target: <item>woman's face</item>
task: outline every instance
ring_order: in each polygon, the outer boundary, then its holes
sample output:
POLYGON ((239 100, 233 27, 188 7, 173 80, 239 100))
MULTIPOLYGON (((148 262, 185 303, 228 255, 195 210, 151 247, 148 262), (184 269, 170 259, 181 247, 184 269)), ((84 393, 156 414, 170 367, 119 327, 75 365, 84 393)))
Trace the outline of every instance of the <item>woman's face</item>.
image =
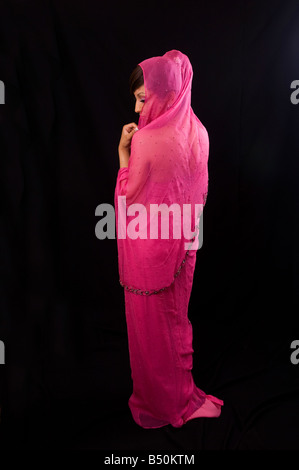
POLYGON ((142 109, 144 104, 145 94, 145 88, 143 84, 142 86, 135 90, 134 95, 136 99, 135 110, 136 113, 140 113, 142 109))

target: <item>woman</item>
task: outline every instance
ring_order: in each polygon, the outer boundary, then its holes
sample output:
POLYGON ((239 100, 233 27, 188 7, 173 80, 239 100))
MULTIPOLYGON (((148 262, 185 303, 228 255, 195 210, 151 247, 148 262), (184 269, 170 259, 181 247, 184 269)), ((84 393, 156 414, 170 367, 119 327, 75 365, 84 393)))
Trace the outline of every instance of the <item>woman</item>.
POLYGON ((191 109, 191 86, 193 71, 188 57, 177 50, 172 50, 161 56, 148 59, 138 64, 130 78, 130 88, 136 99, 135 111, 139 114, 138 127, 135 122, 124 126, 118 148, 120 165, 115 188, 115 203, 120 284, 124 287, 126 320, 133 390, 128 402, 134 421, 143 428, 157 428, 170 424, 174 427, 180 427, 189 420, 199 417, 218 417, 221 412, 222 400, 206 394, 195 385, 192 374, 193 335, 191 323, 188 318, 188 305, 190 297, 196 260, 198 218, 206 200, 208 187, 208 161, 209 143, 207 131, 191 109), (184 206, 190 208, 188 224, 184 218, 184 206), (156 212, 150 212, 160 206, 159 220, 156 212), (168 229, 166 236, 162 234, 162 225, 168 229))

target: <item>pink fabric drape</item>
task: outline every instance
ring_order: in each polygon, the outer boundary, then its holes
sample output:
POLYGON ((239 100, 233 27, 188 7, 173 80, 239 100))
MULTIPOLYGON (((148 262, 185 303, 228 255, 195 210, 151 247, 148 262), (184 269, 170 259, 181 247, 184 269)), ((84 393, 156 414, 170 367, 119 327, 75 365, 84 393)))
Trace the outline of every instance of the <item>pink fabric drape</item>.
MULTIPOLYGON (((176 272, 186 255, 186 243, 192 238, 207 195, 208 185, 208 173, 207 166, 209 147, 209 141, 207 131, 191 109, 191 85, 193 73, 191 64, 187 56, 174 49, 161 57, 154 57, 139 63, 143 70, 145 90, 145 101, 138 123, 139 130, 133 135, 127 177, 120 171, 119 178, 122 183, 119 194, 125 196, 126 209, 136 203, 145 208, 147 217, 142 219, 139 229, 144 238, 133 239, 129 237, 122 239, 118 236, 118 245, 120 278, 123 284, 150 291, 170 285, 176 272), (175 204, 176 214, 164 209, 159 217, 160 223, 156 224, 152 209, 154 204, 170 206, 175 204), (161 234, 162 225, 169 220, 169 236, 163 240, 161 234), (186 223, 189 234, 184 231, 184 221, 189 222, 184 215, 184 209, 190 208, 190 226, 186 223), (149 233, 157 224, 158 238, 151 238, 149 233)), ((117 214, 117 226, 126 234, 135 217, 135 213, 123 219, 122 215, 124 211, 120 210, 117 214)), ((195 250, 198 237, 191 247, 195 250)))
POLYGON ((125 286, 125 305, 133 386, 133 391, 129 404, 134 420, 142 427, 153 428, 171 424, 176 427, 180 427, 189 420, 198 417, 215 417, 220 415, 223 401, 211 395, 207 395, 194 384, 192 373, 192 327, 188 317, 188 305, 191 292, 196 259, 197 239, 191 244, 207 197, 208 187, 208 164, 209 144, 208 133, 191 108, 191 85, 193 73, 191 64, 187 56, 176 50, 172 50, 161 56, 148 59, 139 64, 143 70, 145 90, 145 101, 138 123, 139 130, 133 135, 128 168, 121 168, 118 173, 115 190, 115 207, 120 283, 125 286), (165 205, 158 223, 151 211, 152 204, 165 205), (167 238, 162 237, 162 225, 169 221, 167 238), (131 223, 136 217, 136 210, 142 215, 137 226, 131 223), (190 218, 186 220, 186 205, 190 208, 190 218), (176 210, 175 214, 168 210, 172 204, 176 210), (152 237, 153 226, 156 231, 157 239, 152 237), (141 291, 152 295, 137 295, 141 291))

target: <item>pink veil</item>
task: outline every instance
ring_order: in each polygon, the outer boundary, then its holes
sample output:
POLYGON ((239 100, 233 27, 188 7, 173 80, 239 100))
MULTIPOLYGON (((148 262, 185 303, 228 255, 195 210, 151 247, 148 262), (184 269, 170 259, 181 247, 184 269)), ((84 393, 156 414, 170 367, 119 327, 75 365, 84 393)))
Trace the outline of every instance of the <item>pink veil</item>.
MULTIPOLYGON (((140 289, 152 293, 171 284, 187 253, 186 242, 193 240, 208 193, 208 166, 209 140, 207 130, 191 109, 191 89, 193 73, 191 64, 187 56, 177 50, 172 50, 161 56, 153 57, 139 63, 143 71, 145 91, 145 101, 138 123, 138 129, 131 140, 131 150, 128 167, 119 169, 115 191, 115 209, 120 283, 130 289, 140 289), (163 238, 161 227, 168 220, 169 226, 168 238, 163 238), (163 208, 161 214, 156 212, 151 217, 151 210, 153 203, 163 208), (184 216, 184 204, 191 210, 189 219, 184 216), (159 238, 154 238, 151 230, 155 231, 159 238), (169 208, 174 204, 175 215, 169 208), (134 208, 138 212, 126 213, 134 208), (186 237, 186 229, 190 230, 186 237), (157 226, 157 215, 159 222, 157 226)), ((194 243, 189 243, 190 249, 198 249, 198 234, 194 243)))

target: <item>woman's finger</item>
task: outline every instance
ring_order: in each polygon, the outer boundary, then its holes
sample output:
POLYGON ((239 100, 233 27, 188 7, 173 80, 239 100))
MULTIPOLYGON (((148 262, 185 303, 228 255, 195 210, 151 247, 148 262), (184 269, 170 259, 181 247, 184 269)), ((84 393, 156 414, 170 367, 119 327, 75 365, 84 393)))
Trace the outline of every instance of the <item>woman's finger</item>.
POLYGON ((134 123, 130 123, 124 126, 125 131, 130 133, 133 130, 137 128, 137 124, 133 122, 134 123))

